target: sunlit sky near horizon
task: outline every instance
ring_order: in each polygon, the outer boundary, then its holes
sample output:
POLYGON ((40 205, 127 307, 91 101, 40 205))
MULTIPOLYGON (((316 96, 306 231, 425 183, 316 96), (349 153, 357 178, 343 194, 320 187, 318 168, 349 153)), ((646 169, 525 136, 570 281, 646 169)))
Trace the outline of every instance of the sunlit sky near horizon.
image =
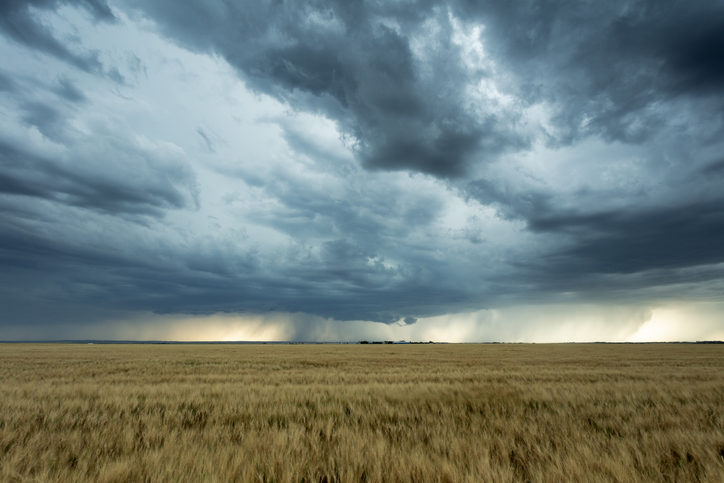
POLYGON ((127 340, 269 340, 314 341, 400 340, 541 342, 724 340, 724 1, 501 2, 239 2, 146 0, 32 0, 0 3, 0 297, 0 340, 120 339, 127 340))

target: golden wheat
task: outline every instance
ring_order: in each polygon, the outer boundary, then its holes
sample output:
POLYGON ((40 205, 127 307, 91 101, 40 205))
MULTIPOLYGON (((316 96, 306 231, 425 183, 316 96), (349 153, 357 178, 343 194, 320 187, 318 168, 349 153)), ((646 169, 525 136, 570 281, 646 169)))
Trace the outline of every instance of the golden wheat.
POLYGON ((396 481, 437 482, 569 482, 724 481, 724 347, 713 345, 108 345, 0 344, 0 480, 5 481, 82 481, 115 482, 161 481, 358 482, 396 481))

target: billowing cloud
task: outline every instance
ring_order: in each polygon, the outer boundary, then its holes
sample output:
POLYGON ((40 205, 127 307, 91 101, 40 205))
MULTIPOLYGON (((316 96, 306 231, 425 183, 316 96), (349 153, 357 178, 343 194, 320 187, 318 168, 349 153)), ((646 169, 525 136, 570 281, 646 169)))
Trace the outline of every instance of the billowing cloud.
POLYGON ((408 5, 360 4, 345 2, 301 2, 280 7, 275 3, 235 4, 192 3, 180 9, 171 2, 127 2, 154 18, 163 32, 192 50, 220 53, 241 74, 249 87, 299 108, 322 113, 337 122, 348 144, 365 167, 374 169, 419 171, 441 177, 460 177, 482 159, 493 159, 503 152, 519 150, 529 145, 528 133, 519 128, 519 109, 506 107, 494 81, 495 65, 484 53, 469 48, 468 41, 478 42, 479 30, 454 17, 458 9, 450 5, 423 2, 408 5))
POLYGON ((0 10, 0 166, 0 304, 5 308, 0 327, 67 327, 114 327, 169 326, 168 316, 222 325, 240 314, 259 335, 310 340, 368 334, 426 337, 445 325, 464 334, 447 340, 529 340, 525 334, 560 334, 559 339, 591 340, 580 331, 621 340, 635 335, 666 299, 699 304, 722 296, 724 258, 724 195, 722 191, 724 6, 719 2, 619 1, 602 4, 431 2, 392 4, 341 2, 278 2, 58 1, 9 2, 0 10), (539 307, 549 317, 525 324, 527 318, 539 307))

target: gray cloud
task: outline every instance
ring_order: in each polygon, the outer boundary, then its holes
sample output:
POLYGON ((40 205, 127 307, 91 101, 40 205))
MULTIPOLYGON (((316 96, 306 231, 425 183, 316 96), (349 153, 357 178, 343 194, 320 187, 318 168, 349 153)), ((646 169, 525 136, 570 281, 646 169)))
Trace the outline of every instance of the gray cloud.
POLYGON ((1 72, 0 73, 0 91, 7 91, 9 92, 15 90, 15 86, 14 83, 11 78, 1 72))
POLYGON ((65 123, 59 110, 46 104, 38 102, 27 102, 21 108, 24 112, 23 120, 26 124, 34 126, 44 135, 49 139, 58 140, 62 137, 62 131, 65 123))
MULTIPOLYGON (((498 4, 418 2, 403 13, 398 7, 344 2, 300 3, 280 9, 271 4, 211 6, 201 3, 181 9, 161 1, 135 4, 158 20, 160 27, 192 49, 217 51, 244 74, 250 86, 304 108, 318 110, 339 121, 368 168, 408 169, 445 177, 463 175, 469 166, 486 161, 501 153, 529 148, 527 133, 516 128, 519 109, 497 110, 466 95, 466 86, 492 77, 485 68, 469 69, 461 60, 461 47, 452 41, 451 12, 467 23, 484 25, 484 46, 515 81, 500 86, 529 105, 546 100, 557 110, 553 119, 559 131, 550 141, 568 143, 583 136, 601 135, 610 140, 642 142, 669 123, 671 111, 660 102, 681 96, 721 97, 721 44, 724 19, 720 3, 659 2, 631 1, 611 2, 596 8, 552 2, 498 4), (415 53, 412 46, 423 35, 428 42, 415 53)), ((713 106, 708 109, 721 126, 721 110, 713 106)))
POLYGON ((719 2, 619 1, 593 5, 556 2, 491 3, 422 1, 404 5, 345 2, 223 3, 124 0, 114 3, 44 1, 0 4, 0 30, 13 48, 31 49, 64 65, 46 79, 5 65, 0 75, 5 128, 0 143, 0 262, 3 272, 0 300, 12 315, 2 323, 16 324, 29 313, 39 320, 63 306, 69 321, 84 306, 92 307, 88 321, 108 320, 108 312, 141 311, 160 313, 273 312, 312 314, 326 321, 299 315, 298 337, 327 330, 328 319, 376 321, 407 328, 423 318, 499 306, 555 300, 631 302, 675 295, 683 286, 692 298, 721 295, 724 232, 722 139, 724 6, 719 2), (200 87, 206 71, 183 67, 182 53, 113 52, 62 37, 36 16, 70 4, 87 13, 93 23, 131 29, 139 17, 149 17, 164 37, 204 58, 215 54, 226 61, 261 102, 281 106, 275 114, 218 128, 227 111, 193 112, 193 97, 237 102, 230 80, 200 87), (251 123, 268 126, 275 136, 237 142, 251 123), (173 82, 185 85, 186 92, 173 98, 173 82), (173 73, 160 79, 158 66, 173 66, 173 73), (319 141, 332 130, 342 141, 319 141), (305 125, 315 115, 329 124, 305 125))
POLYGON ((33 0, 25 2, 8 1, 0 3, 0 29, 5 35, 26 46, 43 52, 75 66, 80 69, 89 72, 93 72, 102 70, 102 65, 94 52, 74 52, 66 46, 63 42, 56 38, 50 29, 37 19, 34 10, 54 10, 64 4, 76 4, 88 11, 96 20, 108 22, 114 21, 115 17, 105 2, 94 0, 85 0, 74 2, 66 2, 55 0, 33 0))
POLYGON ((534 220, 531 224, 531 228, 538 231, 555 231, 572 233, 576 238, 575 246, 564 248, 561 254, 569 257, 571 266, 584 273, 626 273, 641 272, 652 269, 677 268, 704 265, 712 265, 724 262, 724 255, 720 248, 724 242, 724 206, 719 199, 713 202, 678 206, 674 209, 659 209, 634 213, 616 212, 585 216, 560 216, 534 220))
MULTIPOLYGON (((0 175, 0 193, 37 197, 59 203, 87 208, 113 214, 141 214, 159 216, 167 209, 191 207, 195 205, 195 180, 192 173, 181 163, 158 162, 148 154, 128 146, 122 151, 116 151, 112 142, 106 145, 78 146, 80 159, 66 160, 30 153, 19 146, 0 140, 0 165, 4 171, 0 175), (132 178, 127 177, 129 168, 135 172, 132 178), (119 171, 113 165, 124 165, 119 171)), ((52 116, 46 116, 40 130, 44 133, 51 129, 47 127, 54 120, 52 116)), ((32 112, 39 117, 47 114, 41 109, 32 112)))
MULTIPOLYGON (((358 247, 343 241, 329 242, 319 256, 294 264, 287 259, 282 267, 266 266, 253 251, 205 246, 184 246, 177 243, 166 243, 162 248, 164 256, 159 258, 155 248, 141 241, 121 248, 128 240, 105 244, 91 251, 77 240, 49 240, 47 231, 27 223, 10 225, 7 215, 1 222, 4 228, 0 243, 3 255, 0 262, 5 268, 6 278, 15 278, 15 273, 23 274, 17 283, 5 285, 3 298, 16 312, 23 313, 23 307, 32 300, 43 306, 62 301, 116 310, 149 310, 158 313, 208 314, 218 312, 276 311, 312 313, 341 320, 373 320, 390 323, 404 319, 411 324, 408 312, 434 314, 449 302, 450 293, 441 292, 438 287, 418 283, 417 288, 379 263, 368 265, 364 260, 366 256, 358 247), (18 299, 13 294, 16 290, 24 294, 18 299)), ((145 230, 127 225, 126 229, 140 237, 145 230)))
POLYGON ((70 102, 77 103, 85 102, 86 98, 82 91, 77 87, 75 83, 69 79, 65 78, 58 79, 58 86, 53 90, 56 94, 70 102))
POLYGON ((567 4, 552 1, 548 2, 505 4, 469 4, 464 7, 469 15, 491 20, 486 23, 486 37, 497 56, 519 79, 511 86, 516 94, 531 103, 544 99, 558 108, 554 120, 561 132, 555 142, 570 142, 586 135, 603 135, 606 139, 628 142, 643 142, 659 131, 677 122, 672 108, 665 103, 683 97, 703 97, 716 101, 706 109, 721 126, 722 49, 717 47, 721 44, 724 13, 720 2, 680 2, 618 1, 594 7, 584 4, 567 4))
POLYGON ((451 41, 452 24, 445 9, 424 3, 408 10, 394 6, 351 4, 347 2, 301 3, 280 8, 272 4, 212 6, 201 2, 180 9, 164 2, 133 4, 152 15, 162 29, 191 49, 217 51, 243 74, 249 86, 302 108, 321 112, 339 122, 362 161, 369 168, 419 171, 443 177, 462 176, 472 164, 510 150, 527 147, 527 137, 515 129, 517 112, 498 112, 468 98, 464 86, 485 76, 484 72, 471 71, 460 58, 460 46, 451 41), (433 36, 420 49, 424 58, 413 52, 413 37, 433 36), (424 22, 435 22, 434 29, 424 22), (217 25, 212 31, 205 25, 217 25))

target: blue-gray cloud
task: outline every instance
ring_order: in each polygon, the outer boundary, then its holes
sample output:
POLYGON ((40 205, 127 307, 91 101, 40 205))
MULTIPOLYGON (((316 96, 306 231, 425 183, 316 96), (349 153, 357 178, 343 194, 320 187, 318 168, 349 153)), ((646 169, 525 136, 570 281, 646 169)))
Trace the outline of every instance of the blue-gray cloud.
POLYGON ((101 0, 66 1, 54 0, 31 0, 29 1, 5 1, 0 4, 0 31, 10 38, 28 47, 50 55, 85 71, 93 72, 102 70, 102 65, 93 51, 75 52, 66 45, 62 40, 58 39, 50 29, 37 19, 36 10, 54 10, 65 4, 74 4, 84 8, 98 21, 113 22, 115 17, 106 3, 101 0))
MULTIPOLYGON (((414 324, 417 318, 572 295, 577 300, 645 300, 683 288, 692 298, 719 295, 724 241, 722 134, 724 130, 724 5, 720 2, 618 1, 599 4, 558 2, 486 3, 460 1, 393 4, 322 1, 281 4, 277 2, 39 1, 0 3, 0 29, 5 49, 28 49, 59 64, 51 76, 6 64, 0 70, 0 95, 7 129, 0 137, 0 263, 3 268, 0 291, 6 325, 50 316, 59 306, 77 318, 79 307, 94 307, 88 319, 102 320, 107 309, 197 314, 220 312, 301 312, 335 319, 414 324), (144 119, 186 104, 185 98, 136 101, 133 88, 153 76, 152 62, 172 65, 176 60, 129 51, 113 52, 64 36, 38 17, 68 6, 79 9, 96 25, 132 28, 136 18, 150 19, 163 37, 195 53, 221 57, 254 93, 283 105, 288 113, 253 121, 275 127, 278 146, 246 151, 199 119, 190 119, 185 148, 164 140, 163 126, 148 127, 144 119), (318 116, 333 125, 344 148, 329 148, 295 115, 318 116), (451 206, 468 215, 457 220, 451 206), (161 133, 151 140, 142 129, 161 133)), ((162 81, 195 83, 186 72, 162 81)))
POLYGON ((358 4, 346 2, 304 2, 280 8, 273 3, 211 5, 200 2, 181 7, 164 1, 131 3, 153 17, 164 31, 192 50, 218 52, 240 71, 250 87, 291 103, 295 107, 319 111, 340 122, 365 167, 392 170, 409 169, 444 177, 462 176, 472 163, 529 145, 526 135, 514 129, 518 113, 489 111, 484 102, 473 105, 462 87, 491 74, 471 69, 460 59, 461 46, 451 40, 453 27, 445 6, 427 2, 405 7, 379 4, 358 4), (413 36, 426 37, 424 66, 411 45, 413 36), (428 28, 425 22, 435 22, 434 28, 428 28))

